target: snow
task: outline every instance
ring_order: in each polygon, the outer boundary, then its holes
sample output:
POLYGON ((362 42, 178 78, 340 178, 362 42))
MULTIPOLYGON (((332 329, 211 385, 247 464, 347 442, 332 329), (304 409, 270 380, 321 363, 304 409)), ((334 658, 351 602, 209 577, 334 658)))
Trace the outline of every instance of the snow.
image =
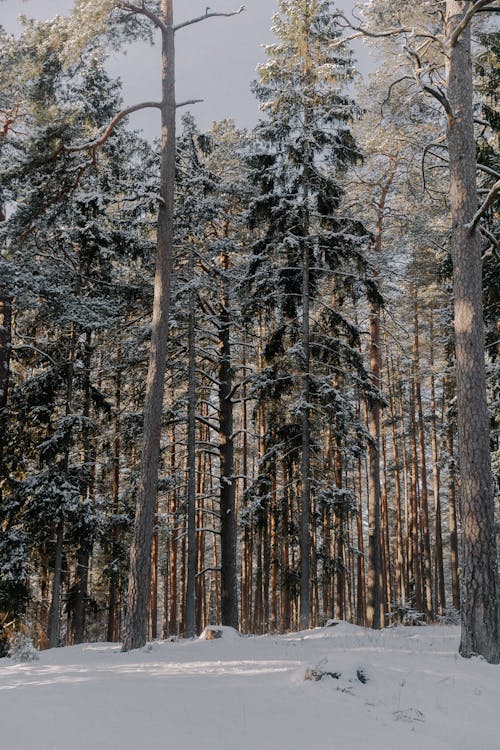
POLYGON ((307 748, 388 750, 399 747, 411 750, 499 750, 500 667, 489 665, 480 659, 464 660, 457 656, 459 629, 453 626, 401 627, 375 632, 340 622, 335 626, 281 636, 242 637, 224 627, 221 638, 154 642, 144 649, 123 654, 117 644, 100 643, 43 651, 39 660, 25 664, 0 659, 0 746, 1 750, 174 750, 256 750, 303 750, 307 748), (305 680, 306 673, 333 672, 341 676, 305 680))

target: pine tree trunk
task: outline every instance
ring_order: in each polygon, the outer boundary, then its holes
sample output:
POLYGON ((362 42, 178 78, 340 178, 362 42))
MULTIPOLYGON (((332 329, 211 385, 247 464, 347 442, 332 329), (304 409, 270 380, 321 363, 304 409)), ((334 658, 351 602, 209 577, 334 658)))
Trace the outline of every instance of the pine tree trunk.
MULTIPOLYGON (((88 501, 92 499, 94 486, 94 476, 95 462, 90 443, 90 428, 89 424, 91 404, 91 394, 90 390, 91 380, 92 336, 90 330, 86 335, 84 358, 84 371, 83 375, 84 379, 82 413, 84 420, 82 427, 82 457, 85 469, 88 474, 88 482, 83 501, 88 501)), ((88 597, 88 579, 89 565, 92 546, 91 540, 84 538, 80 540, 76 565, 76 588, 74 610, 74 643, 82 643, 85 638, 86 612, 86 605, 88 597)))
MULTIPOLYGON (((221 526, 220 530, 221 550, 221 618, 222 624, 238 629, 239 625, 239 613, 236 550, 237 546, 236 529, 236 514, 235 499, 233 403, 232 399, 233 381, 230 337, 231 323, 231 316, 229 295, 224 281, 221 304, 219 335, 219 407, 220 441, 219 445, 220 457, 220 506, 221 526)), ((228 271, 228 259, 226 254, 223 259, 224 272, 228 271)))
POLYGON ((309 295, 310 275, 309 267, 310 263, 308 242, 304 242, 302 261, 302 332, 303 370, 301 379, 301 487, 300 546, 301 561, 300 566, 300 629, 306 629, 310 626, 311 612, 311 473, 310 446, 310 373, 309 313, 310 299, 309 295))
POLYGON ((449 472, 448 481, 449 528, 450 558, 450 564, 453 606, 458 612, 460 609, 460 592, 459 569, 458 540, 458 533, 456 491, 456 471, 454 451, 454 445, 453 428, 451 424, 448 424, 446 432, 446 447, 448 459, 449 472))
MULTIPOLYGON (((188 346, 188 383, 187 458, 187 574, 185 612, 186 630, 186 637, 191 638, 196 635, 196 574, 197 560, 196 537, 196 358, 195 335, 195 290, 191 289, 189 299, 188 346)), ((194 248, 190 244, 189 259, 189 277, 192 282, 194 278, 194 248)))
MULTIPOLYGON (((375 629, 383 628, 383 581, 382 577, 381 518, 380 453, 380 400, 375 397, 367 405, 370 440, 368 448, 368 464, 369 468, 368 483, 368 565, 367 588, 367 621, 369 626, 375 629)), ((381 322, 381 306, 379 300, 373 300, 370 304, 370 371, 371 381, 375 389, 381 389, 381 369, 382 357, 380 328, 381 322)), ((383 224, 387 197, 395 175, 395 167, 389 173, 382 190, 377 209, 374 250, 377 255, 381 253, 383 224)), ((378 270, 376 269, 374 278, 378 278, 378 270)))
POLYGON ((419 486, 419 481, 417 447, 417 430, 415 406, 415 383, 413 375, 410 390, 410 424, 409 431, 410 453, 410 556, 409 563, 414 607, 419 613, 423 611, 422 572, 420 549, 419 486))
POLYGON ((4 289, 0 289, 0 507, 2 500, 2 485, 4 477, 3 455, 4 455, 5 430, 7 422, 7 403, 10 375, 11 340, 12 330, 12 301, 10 297, 4 289))
POLYGON ((56 544, 54 560, 54 569, 52 593, 52 597, 50 609, 49 636, 49 648, 59 647, 60 604, 61 600, 62 574, 63 546, 64 538, 64 524, 61 519, 56 526, 56 544))
POLYGON ((421 495, 420 499, 421 515, 421 533, 423 553, 422 567, 423 575, 423 602, 426 621, 431 622, 434 616, 432 602, 432 570, 428 502, 427 467, 425 444, 424 424, 420 377, 420 354, 418 308, 418 304, 415 296, 414 309, 414 358, 415 380, 415 394, 417 417, 418 440, 421 472, 420 477, 421 495))
POLYGON ((391 529, 389 511, 388 484, 387 475, 387 441, 383 426, 381 432, 382 466, 382 479, 381 483, 382 499, 382 519, 383 541, 383 552, 384 590, 385 594, 384 601, 384 613, 390 610, 393 600, 394 587, 392 558, 391 549, 391 529))
POLYGON ((404 527, 402 510, 400 458, 399 445, 395 407, 395 401, 394 390, 392 384, 392 371, 393 369, 392 362, 387 361, 387 376, 389 396, 389 403, 393 449, 394 465, 394 484, 396 527, 396 578, 397 594, 396 603, 400 606, 404 607, 406 602, 406 583, 405 579, 406 561, 404 538, 404 527))
POLYGON ((284 458, 282 462, 283 468, 283 495, 281 505, 281 530, 282 534, 281 543, 281 620, 280 628, 282 632, 288 632, 291 627, 291 596, 290 585, 291 581, 290 570, 289 537, 288 533, 290 516, 290 489, 292 473, 290 466, 290 462, 288 458, 284 458))
MULTIPOLYGON (((119 639, 119 630, 117 626, 119 618, 118 613, 120 572, 118 566, 119 544, 119 531, 113 523, 112 531, 111 554, 111 563, 109 577, 108 610, 107 625, 107 642, 114 642, 119 639)), ((119 512, 121 443, 121 371, 120 367, 121 353, 119 349, 117 359, 117 369, 115 391, 115 407, 113 449, 113 482, 112 486, 113 506, 113 513, 116 517, 119 512)))
POLYGON ((435 601, 435 611, 443 615, 446 608, 446 601, 443 556, 442 523, 442 517, 440 493, 440 474, 437 429, 436 396, 434 365, 434 330, 433 311, 431 307, 429 331, 431 380, 430 384, 431 390, 431 400, 430 404, 431 414, 431 442, 433 469, 433 488, 435 523, 435 550, 434 559, 435 601))
MULTIPOLYGON (((448 98, 451 110, 448 120, 448 133, 450 180, 450 204, 452 227, 451 244, 452 248, 457 395, 458 444, 462 538, 461 612, 462 628, 460 652, 463 657, 480 654, 490 663, 500 663, 500 636, 497 559, 494 513, 494 495, 489 443, 489 419, 486 394, 485 347, 482 301, 481 239, 477 228, 469 228, 478 207, 476 180, 476 149, 474 129, 473 92, 471 53, 471 31, 469 25, 450 46, 447 68, 448 98)), ((460 0, 446 0, 447 33, 449 39, 471 3, 460 0)))
POLYGON ((160 193, 157 234, 157 263, 154 288, 152 331, 149 365, 145 394, 143 446, 139 485, 137 495, 133 542, 131 550, 127 608, 124 631, 123 652, 142 647, 147 640, 148 610, 151 570, 151 553, 158 475, 165 371, 168 335, 168 322, 170 303, 171 274, 174 246, 173 239, 175 164, 175 48, 173 22, 173 0, 162 0, 162 14, 166 29, 162 34, 162 76, 160 193))
POLYGON ((356 624, 362 626, 366 626, 366 616, 367 612, 366 599, 366 582, 364 546, 363 523, 363 509, 362 472, 362 462, 360 456, 357 463, 358 506, 357 511, 357 546, 358 550, 357 561, 357 585, 356 624))

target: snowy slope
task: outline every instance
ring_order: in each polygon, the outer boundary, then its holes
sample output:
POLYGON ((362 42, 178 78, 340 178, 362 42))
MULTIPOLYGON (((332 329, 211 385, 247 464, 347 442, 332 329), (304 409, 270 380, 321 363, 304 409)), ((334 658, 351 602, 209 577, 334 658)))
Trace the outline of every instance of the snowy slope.
POLYGON ((0 659, 0 750, 239 750, 345 750, 389 750, 400 748, 407 750, 500 750, 500 668, 478 659, 464 660, 456 656, 459 634, 457 627, 396 628, 377 633, 341 623, 334 627, 285 636, 240 637, 226 629, 222 639, 153 643, 151 649, 122 654, 116 644, 91 644, 41 652, 39 661, 20 665, 8 659, 0 659), (319 681, 303 679, 307 670, 340 673, 339 678, 325 677, 319 681))

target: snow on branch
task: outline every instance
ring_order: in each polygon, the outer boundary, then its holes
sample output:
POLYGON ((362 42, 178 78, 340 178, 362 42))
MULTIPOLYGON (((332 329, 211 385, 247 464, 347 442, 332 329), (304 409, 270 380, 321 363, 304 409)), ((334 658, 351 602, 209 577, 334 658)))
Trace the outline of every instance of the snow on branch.
POLYGON ((210 18, 217 17, 229 17, 237 15, 245 11, 245 7, 243 4, 238 10, 230 12, 211 12, 208 5, 204 14, 200 16, 181 23, 174 26, 174 31, 177 31, 182 28, 201 22, 210 18))
POLYGON ((334 19, 336 20, 340 19, 339 26, 351 30, 355 33, 351 35, 335 42, 333 46, 337 46, 345 43, 345 42, 360 38, 364 36, 375 38, 381 38, 395 36, 402 34, 413 34, 416 29, 409 27, 396 27, 388 29, 384 31, 371 31, 363 26, 355 26, 347 17, 343 12, 334 12, 334 19))
POLYGON ((69 153, 73 153, 87 149, 96 149, 103 145, 110 136, 118 124, 126 117, 130 114, 137 111, 148 108, 154 108, 161 109, 161 103, 149 101, 150 102, 144 102, 131 106, 117 113, 106 128, 102 135, 91 141, 81 144, 77 144, 73 146, 63 146, 62 151, 69 153))
POLYGON ((500 192, 500 180, 498 180, 492 187, 485 199, 483 203, 474 216, 472 220, 466 227, 470 232, 472 234, 476 228, 479 222, 482 217, 493 203, 496 197, 500 192))

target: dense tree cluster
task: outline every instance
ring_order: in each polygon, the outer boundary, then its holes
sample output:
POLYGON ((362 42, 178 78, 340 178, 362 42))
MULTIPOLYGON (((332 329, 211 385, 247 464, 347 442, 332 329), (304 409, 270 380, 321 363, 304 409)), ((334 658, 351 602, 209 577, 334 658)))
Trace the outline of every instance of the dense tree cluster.
MULTIPOLYGON (((472 16, 496 3, 423 3, 417 11, 402 3, 370 2, 362 29, 352 24, 327 0, 280 0, 274 22, 275 41, 254 85, 263 117, 250 134, 228 119, 202 134, 189 114, 175 136, 174 36, 173 3, 79 2, 72 17, 45 23, 27 22, 19 39, 0 32, 0 170, 0 656, 15 633, 24 630, 42 647, 104 639, 135 647, 148 638, 194 635, 215 621, 253 634, 307 628, 336 617, 375 627, 463 618, 462 654, 480 653, 493 662, 500 660, 492 477, 498 481, 499 314, 498 215, 498 33, 480 34, 467 104, 463 73, 472 16), (161 110, 162 140, 151 145, 126 129, 119 85, 106 74, 106 49, 152 32, 163 37, 163 101, 139 104, 161 110), (344 36, 369 33, 382 54, 382 67, 363 88, 354 89, 355 64, 344 36), (463 269, 465 251, 484 269, 478 297, 463 269), (464 197, 459 161, 468 159, 474 185, 464 197), (467 105, 477 125, 467 153, 467 105), (82 18, 90 20, 83 35, 76 32, 82 18)), ((192 24, 219 14, 208 11, 192 24)))

